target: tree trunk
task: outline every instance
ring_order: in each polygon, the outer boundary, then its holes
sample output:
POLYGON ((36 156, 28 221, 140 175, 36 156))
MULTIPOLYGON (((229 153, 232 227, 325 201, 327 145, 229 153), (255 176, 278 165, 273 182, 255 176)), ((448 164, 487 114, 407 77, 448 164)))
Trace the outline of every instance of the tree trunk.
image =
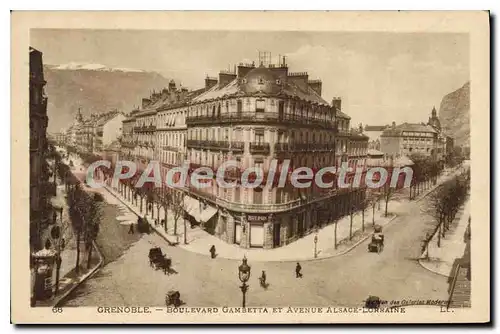
POLYGON ((349 236, 349 240, 352 240, 352 235, 353 219, 353 211, 351 208, 350 213, 350 219, 349 236))
POLYGON ((79 229, 77 232, 77 242, 76 240, 77 245, 76 249, 77 253, 76 259, 75 270, 77 274, 79 271, 80 253, 80 246, 81 236, 81 232, 79 229))
POLYGON ((184 244, 187 244, 187 228, 186 219, 184 219, 184 244))
POLYGON ((178 216, 174 215, 174 235, 177 235, 177 217, 178 216))
POLYGON ((164 207, 164 229, 166 233, 168 232, 167 215, 167 209, 168 211, 167 207, 164 207))
POLYGON ((365 230, 365 209, 363 209, 362 212, 362 232, 366 231, 365 230))
POLYGON ((87 267, 87 269, 90 269, 92 253, 93 246, 91 241, 88 249, 87 267))
POLYGON ((375 203, 373 203, 372 208, 372 226, 376 225, 375 224, 375 220, 374 218, 375 212, 375 203))
POLYGON ((337 249, 337 227, 338 221, 335 221, 334 234, 334 249, 337 249))
POLYGON ((385 201, 385 217, 389 216, 388 215, 388 207, 389 197, 387 197, 385 201))
POLYGON ((438 238, 437 245, 439 249, 441 245, 441 221, 439 222, 438 231, 438 238))
MULTIPOLYGON (((55 295, 57 295, 59 290, 60 271, 60 263, 59 260, 56 266, 56 274, 55 291, 55 295)), ((59 252, 57 256, 60 256, 59 252)))
POLYGON ((143 197, 141 197, 140 202, 140 212, 142 215, 143 205, 143 197))

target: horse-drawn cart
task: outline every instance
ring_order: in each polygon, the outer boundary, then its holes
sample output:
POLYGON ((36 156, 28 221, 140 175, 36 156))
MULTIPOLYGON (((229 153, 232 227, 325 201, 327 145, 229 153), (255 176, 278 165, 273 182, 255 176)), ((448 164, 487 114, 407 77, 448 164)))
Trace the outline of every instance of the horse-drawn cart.
POLYGON ((382 232, 382 228, 379 224, 374 227, 374 233, 373 233, 371 241, 368 246, 368 251, 371 252, 375 252, 379 253, 383 250, 384 246, 384 236, 382 232))
POLYGON ((168 306, 172 305, 175 307, 177 307, 181 305, 180 295, 179 291, 176 291, 172 290, 167 292, 165 299, 166 306, 168 306))
POLYGON ((166 257, 166 255, 162 253, 162 251, 160 247, 150 248, 148 259, 149 257, 149 262, 150 266, 154 268, 155 270, 160 269, 164 270, 164 274, 167 274, 170 268, 171 264, 171 259, 166 257))

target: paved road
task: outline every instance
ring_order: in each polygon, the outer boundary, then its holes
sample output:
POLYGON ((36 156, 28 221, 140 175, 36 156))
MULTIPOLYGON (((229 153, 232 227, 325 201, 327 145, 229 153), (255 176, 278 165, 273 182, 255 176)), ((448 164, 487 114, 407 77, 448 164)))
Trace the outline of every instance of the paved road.
MULTIPOLYGON (((304 277, 300 279, 295 278, 295 263, 249 263, 253 269, 247 299, 247 306, 295 306, 360 305, 368 295, 376 295, 388 300, 417 299, 447 299, 447 285, 446 278, 432 273, 421 267, 416 260, 420 254, 421 240, 432 227, 432 219, 422 212, 426 206, 427 198, 417 203, 412 202, 386 230, 386 246, 381 254, 367 253, 367 242, 342 257, 302 263, 304 277), (262 270, 266 270, 269 286, 266 291, 259 286, 258 279, 262 270)), ((67 301, 66 306, 95 306, 140 305, 163 306, 165 293, 171 289, 179 290, 184 301, 189 306, 238 306, 241 302, 238 277, 238 261, 222 259, 213 260, 206 256, 189 252, 175 247, 169 247, 163 239, 154 234, 143 236, 127 250, 123 247, 124 255, 107 264, 96 276, 80 287, 72 299, 67 301), (147 253, 152 246, 160 246, 173 260, 174 273, 166 275, 149 267, 147 253)), ((129 237, 115 232, 114 227, 102 228, 102 242, 108 238, 129 237)), ((102 224, 119 224, 111 219, 105 219, 102 224)))

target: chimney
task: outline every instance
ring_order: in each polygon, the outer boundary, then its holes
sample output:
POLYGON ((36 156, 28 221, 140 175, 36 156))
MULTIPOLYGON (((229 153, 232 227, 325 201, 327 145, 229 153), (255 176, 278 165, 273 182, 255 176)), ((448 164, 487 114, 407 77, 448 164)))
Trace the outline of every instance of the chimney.
POLYGON ((207 76, 205 79, 205 89, 209 89, 216 85, 217 85, 217 79, 212 77, 207 76))
POLYGON ((169 89, 170 92, 176 91, 176 84, 174 80, 172 80, 174 79, 170 80, 168 89, 169 89))
POLYGON ((308 83, 309 82, 308 77, 308 73, 306 72, 290 72, 289 74, 288 72, 287 80, 292 82, 299 87, 304 90, 307 91, 308 83))
POLYGON ((145 109, 151 102, 151 100, 147 98, 143 98, 142 101, 142 109, 145 109))
POLYGON ((219 86, 220 88, 225 86, 231 82, 237 77, 235 73, 225 72, 221 71, 219 74, 219 86))
POLYGON ((308 83, 310 88, 314 91, 320 96, 321 96, 322 90, 322 81, 320 80, 309 80, 308 83))
POLYGON ((237 77, 239 78, 243 78, 248 72, 254 68, 252 65, 253 64, 246 64, 240 63, 237 68, 237 77))
POLYGON ((341 98, 339 97, 334 97, 332 100, 332 107, 339 111, 341 111, 341 98))

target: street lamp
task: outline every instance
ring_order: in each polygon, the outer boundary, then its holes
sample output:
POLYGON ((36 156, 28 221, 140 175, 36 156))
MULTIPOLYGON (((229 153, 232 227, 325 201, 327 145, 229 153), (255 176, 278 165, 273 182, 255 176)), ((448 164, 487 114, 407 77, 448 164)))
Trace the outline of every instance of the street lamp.
POLYGON ((316 234, 314 238, 314 258, 317 258, 317 248, 318 236, 316 231, 316 234))
POLYGON ((242 303, 242 307, 245 307, 246 301, 245 296, 246 298, 246 293, 248 289, 248 285, 245 283, 249 280, 250 276, 251 267, 247 264, 247 260, 245 255, 239 268, 239 278, 242 283, 240 287, 241 290, 243 295, 242 303))

